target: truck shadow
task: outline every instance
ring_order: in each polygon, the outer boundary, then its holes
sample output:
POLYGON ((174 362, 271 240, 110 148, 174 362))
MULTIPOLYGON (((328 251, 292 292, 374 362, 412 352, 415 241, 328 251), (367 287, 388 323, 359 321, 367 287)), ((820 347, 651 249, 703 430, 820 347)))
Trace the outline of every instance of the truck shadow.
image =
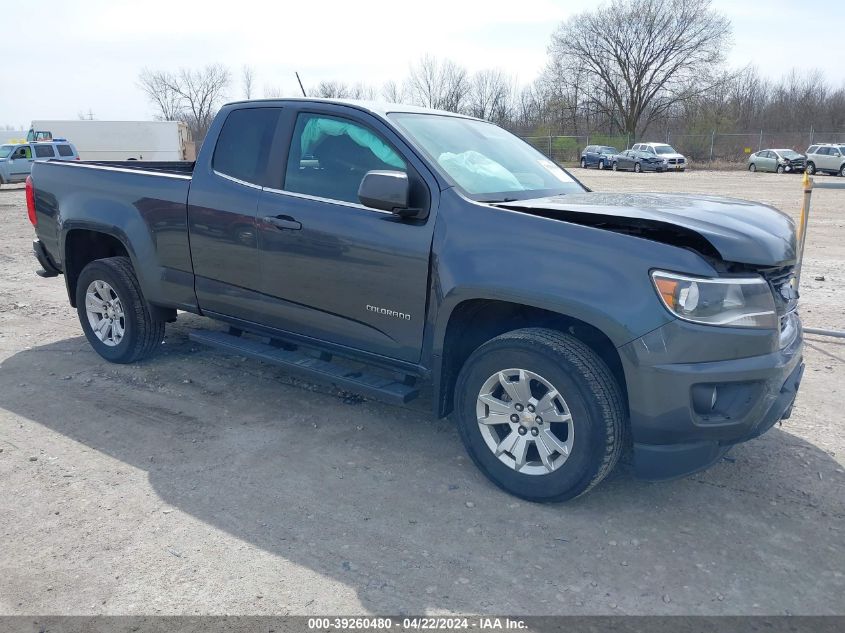
MULTIPOLYGON (((838 463, 822 450, 781 429, 734 450, 729 459, 703 474, 670 483, 648 484, 634 480, 625 464, 588 496, 565 505, 533 505, 508 496, 490 485, 467 459, 451 423, 435 420, 422 405, 408 410, 355 399, 296 383, 265 365, 196 348, 186 339, 187 326, 200 318, 181 319, 169 330, 163 355, 136 366, 112 366, 98 359, 81 336, 21 351, 0 363, 0 407, 148 474, 149 482, 163 503, 282 559, 305 567, 354 590, 363 608, 372 613, 611 613, 613 603, 630 613, 752 612, 752 603, 767 612, 829 612, 844 584, 826 572, 842 568, 842 532, 830 532, 831 518, 845 514, 838 463), (790 598, 773 588, 791 586, 790 598)), ((304 596, 301 603, 277 604, 279 611, 310 612, 304 596)), ((88 468, 82 456, 67 468, 88 468)))

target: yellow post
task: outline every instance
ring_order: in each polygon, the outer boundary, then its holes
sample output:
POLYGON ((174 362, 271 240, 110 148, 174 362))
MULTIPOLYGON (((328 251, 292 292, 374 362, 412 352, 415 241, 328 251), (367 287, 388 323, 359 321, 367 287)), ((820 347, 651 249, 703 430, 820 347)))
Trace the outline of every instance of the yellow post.
POLYGON ((805 246, 808 220, 809 218, 810 204, 813 186, 813 181, 805 170, 802 181, 804 194, 797 235, 798 249, 796 256, 795 281, 795 287, 797 290, 799 286, 805 246))

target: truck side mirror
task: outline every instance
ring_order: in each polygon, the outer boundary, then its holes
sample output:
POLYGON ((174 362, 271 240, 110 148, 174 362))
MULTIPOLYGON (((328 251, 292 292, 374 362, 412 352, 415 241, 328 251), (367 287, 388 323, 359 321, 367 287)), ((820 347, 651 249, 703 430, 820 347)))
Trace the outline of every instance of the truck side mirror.
POLYGON ((407 174, 401 171, 385 170, 371 170, 366 173, 360 184, 358 191, 358 199, 364 206, 390 212, 405 217, 417 215, 418 209, 409 209, 409 182, 407 174))

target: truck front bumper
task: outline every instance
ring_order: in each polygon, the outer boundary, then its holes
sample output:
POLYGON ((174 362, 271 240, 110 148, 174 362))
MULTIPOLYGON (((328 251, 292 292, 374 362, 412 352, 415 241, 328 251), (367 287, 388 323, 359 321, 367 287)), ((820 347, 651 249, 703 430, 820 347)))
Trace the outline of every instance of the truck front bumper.
MULTIPOLYGON (((743 351, 758 348, 764 343, 759 332, 731 330, 723 347, 740 358, 694 362, 673 362, 673 347, 667 339, 678 340, 684 334, 695 337, 697 326, 675 322, 669 326, 669 336, 659 331, 621 347, 628 389, 635 472, 638 477, 649 480, 662 480, 680 477, 705 469, 717 461, 735 444, 759 436, 780 420, 789 417, 804 370, 802 355, 803 343, 800 324, 796 316, 797 332, 791 342, 778 350, 760 355, 746 356, 743 351), (663 340, 663 347, 654 344, 663 340)), ((695 350, 696 342, 685 345, 680 355, 719 355, 722 350, 716 349, 707 335, 699 332, 700 345, 705 345, 704 350, 695 350)))

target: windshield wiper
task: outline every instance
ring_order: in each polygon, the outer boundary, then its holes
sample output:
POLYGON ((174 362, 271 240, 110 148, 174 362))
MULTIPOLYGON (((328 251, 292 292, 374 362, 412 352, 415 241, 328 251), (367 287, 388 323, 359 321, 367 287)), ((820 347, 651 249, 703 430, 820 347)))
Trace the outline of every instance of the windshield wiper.
POLYGON ((502 198, 500 199, 494 199, 480 200, 477 202, 490 204, 497 203, 505 203, 519 200, 516 198, 502 198))

